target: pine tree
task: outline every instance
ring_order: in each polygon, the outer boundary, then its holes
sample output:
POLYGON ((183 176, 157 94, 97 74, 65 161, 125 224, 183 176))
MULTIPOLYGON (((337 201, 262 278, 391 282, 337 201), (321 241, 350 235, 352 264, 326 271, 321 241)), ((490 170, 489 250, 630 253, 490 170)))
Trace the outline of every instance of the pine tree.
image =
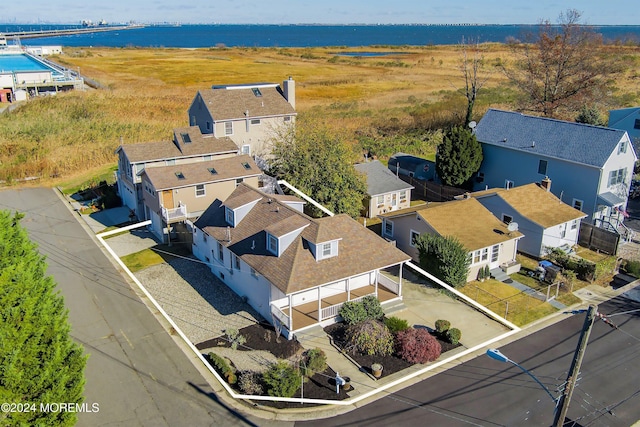
POLYGON ((29 240, 26 230, 20 224, 21 215, 0 210, 0 402, 30 404, 35 404, 35 411, 0 413, 0 425, 22 425, 59 426, 74 425, 77 420, 77 413, 69 411, 46 412, 40 410, 40 403, 82 403, 83 399, 85 357, 80 345, 72 341, 63 298, 55 289, 55 283, 51 277, 46 275, 45 258, 38 253, 36 245, 29 240))
POLYGON ((480 144, 472 133, 463 127, 456 126, 451 128, 444 132, 442 143, 438 146, 436 158, 436 169, 440 178, 445 185, 454 186, 459 186, 467 181, 473 174, 479 170, 483 158, 482 149, 480 144))

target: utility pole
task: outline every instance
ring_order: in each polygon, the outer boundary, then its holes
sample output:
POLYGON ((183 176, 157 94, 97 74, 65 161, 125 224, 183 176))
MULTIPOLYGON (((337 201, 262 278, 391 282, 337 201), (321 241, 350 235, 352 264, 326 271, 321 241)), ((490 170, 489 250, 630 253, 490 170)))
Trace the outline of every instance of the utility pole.
POLYGON ((560 396, 557 407, 553 424, 554 427, 562 427, 566 416, 573 391, 579 372, 583 357, 585 352, 592 326, 596 317, 597 309, 597 305, 589 305, 581 334, 567 378, 564 392, 560 396))

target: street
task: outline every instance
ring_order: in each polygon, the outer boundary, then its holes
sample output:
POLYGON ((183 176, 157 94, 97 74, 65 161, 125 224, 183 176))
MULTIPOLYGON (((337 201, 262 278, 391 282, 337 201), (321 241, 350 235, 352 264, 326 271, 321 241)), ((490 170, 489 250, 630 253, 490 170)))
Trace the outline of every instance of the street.
MULTIPOLYGON (((344 415, 329 419, 295 423, 301 426, 394 426, 398 425, 477 426, 551 426, 554 414, 554 402, 535 381, 513 365, 496 361, 486 356, 480 356, 472 360, 344 415)), ((599 306, 598 312, 611 315, 610 320, 620 327, 617 331, 599 320, 594 323, 580 375, 567 416, 575 422, 574 426, 630 426, 640 418, 640 373, 637 368, 640 355, 640 302, 619 297, 599 306)), ((575 351, 585 314, 569 315, 561 322, 500 348, 501 352, 530 371, 557 396, 556 388, 564 383, 575 351)))

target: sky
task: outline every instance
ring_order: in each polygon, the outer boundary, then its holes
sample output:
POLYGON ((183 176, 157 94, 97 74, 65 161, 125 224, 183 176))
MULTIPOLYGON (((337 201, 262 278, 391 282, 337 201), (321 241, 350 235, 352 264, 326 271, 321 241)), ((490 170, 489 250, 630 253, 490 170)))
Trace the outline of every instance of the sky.
POLYGON ((349 24, 353 23, 370 24, 451 24, 469 23, 486 24, 535 24, 542 20, 556 22, 559 14, 568 9, 575 9, 582 12, 582 22, 597 25, 640 25, 640 13, 630 0, 421 0, 193 0, 189 1, 181 0, 28 0, 28 8, 20 1, 5 1, 1 8, 0 23, 63 23, 76 24, 84 19, 96 22, 105 19, 109 24, 133 21, 141 23, 172 22, 199 24, 219 23, 224 24, 349 24))

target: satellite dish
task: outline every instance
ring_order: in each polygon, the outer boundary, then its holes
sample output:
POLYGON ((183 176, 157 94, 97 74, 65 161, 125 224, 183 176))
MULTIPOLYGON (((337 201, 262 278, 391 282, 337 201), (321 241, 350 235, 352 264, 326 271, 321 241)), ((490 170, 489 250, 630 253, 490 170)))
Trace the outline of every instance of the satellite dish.
POLYGON ((519 226, 517 222, 510 222, 507 226, 508 231, 511 232, 517 231, 519 226))

